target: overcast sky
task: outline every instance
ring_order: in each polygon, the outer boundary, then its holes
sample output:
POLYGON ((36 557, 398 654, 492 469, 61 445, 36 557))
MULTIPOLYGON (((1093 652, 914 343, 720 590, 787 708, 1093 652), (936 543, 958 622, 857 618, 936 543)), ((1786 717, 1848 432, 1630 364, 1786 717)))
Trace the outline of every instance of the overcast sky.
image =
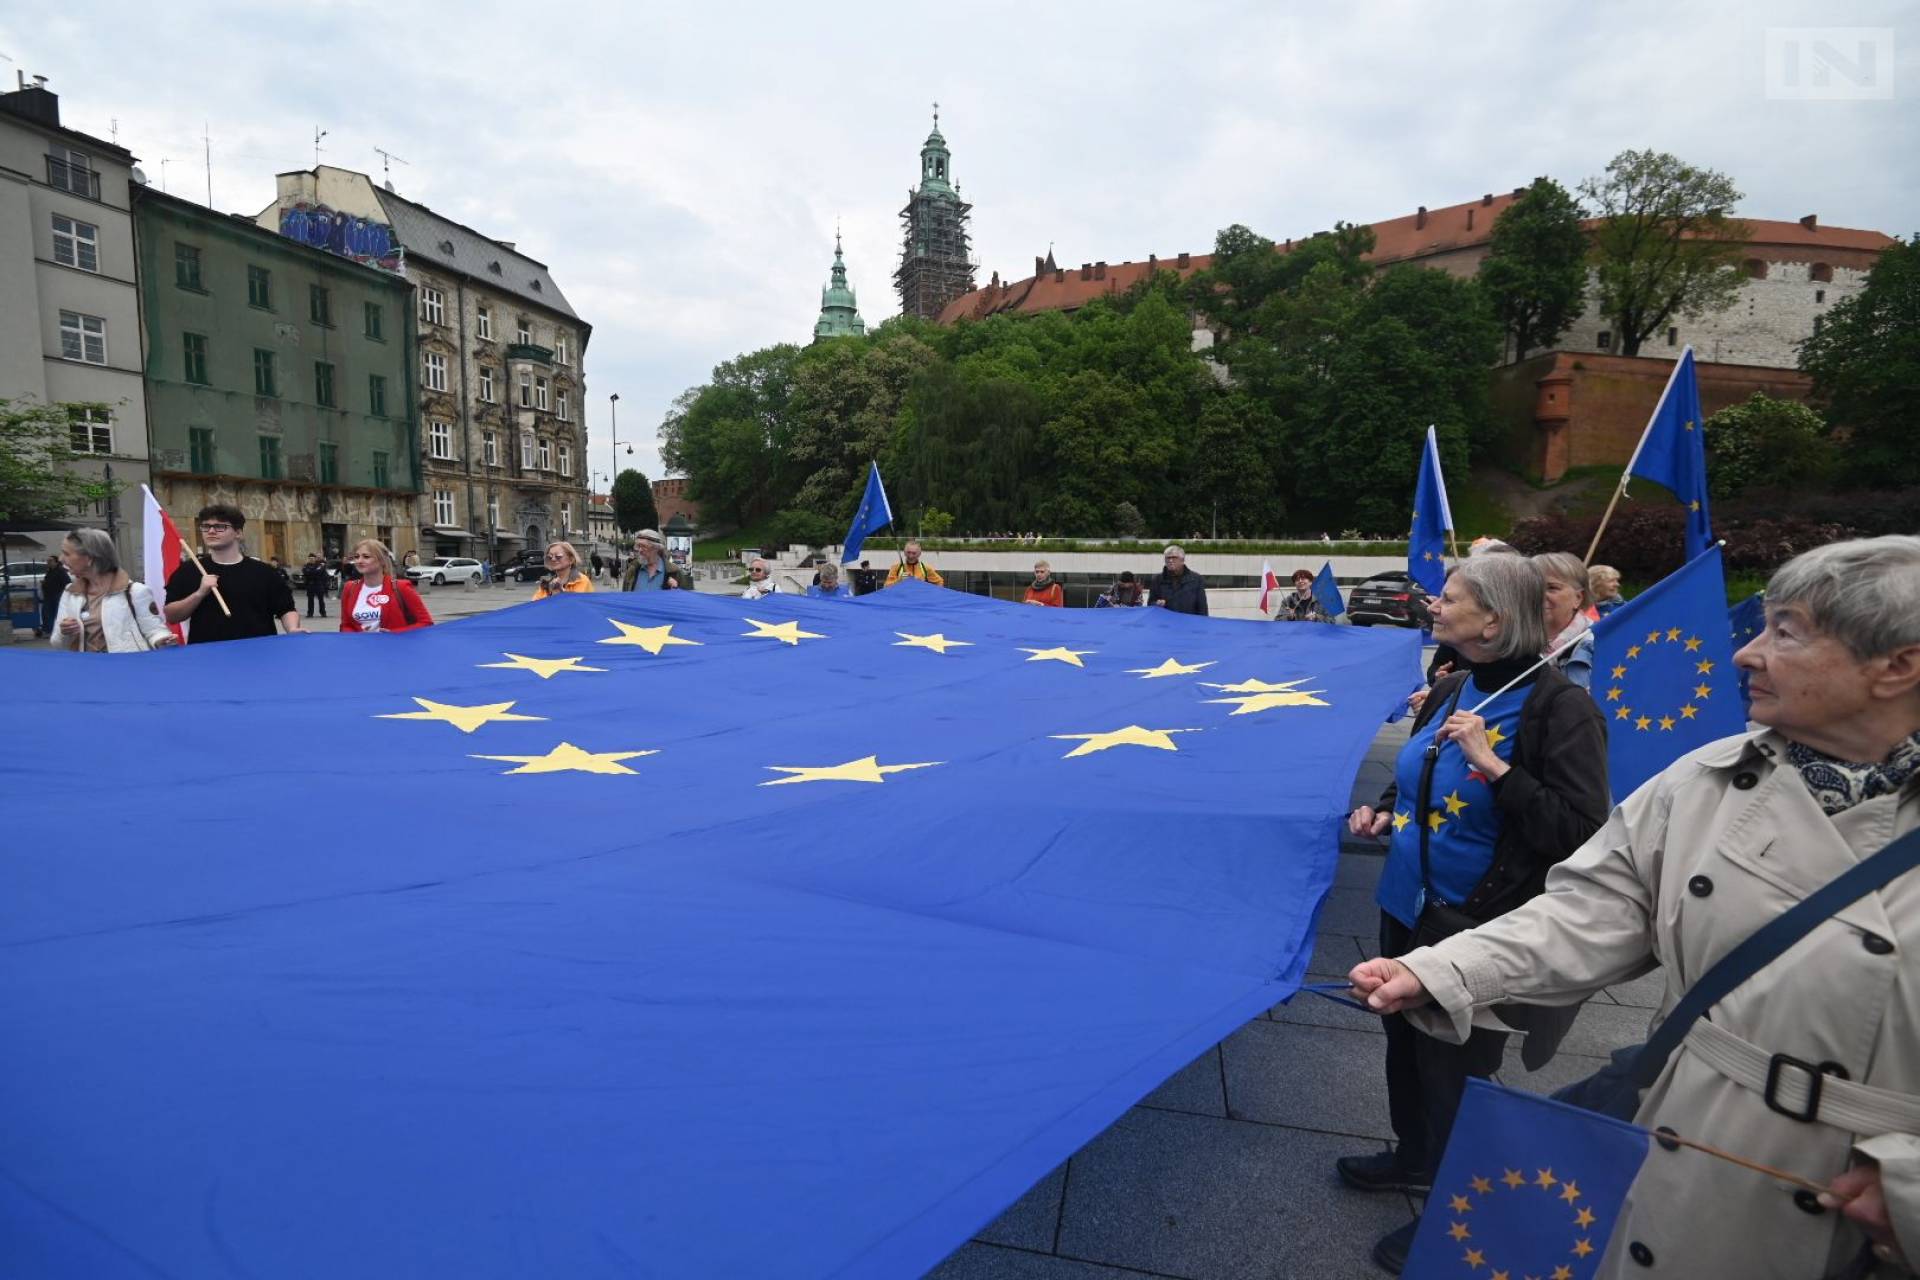
POLYGON ((380 175, 379 146, 406 159, 391 172, 399 192, 543 260, 593 333, 585 362, 595 470, 611 466, 607 395, 619 392, 623 461, 660 476, 655 430, 671 400, 735 353, 810 338, 839 220, 862 313, 870 326, 893 314, 899 222, 935 98, 971 219, 980 277, 1023 278, 1050 244, 1062 264, 1208 251, 1218 228, 1240 221, 1275 239, 1465 201, 1549 174, 1571 187, 1625 147, 1655 147, 1730 174, 1747 196, 1739 213, 1911 234, 1920 228, 1920 21, 1912 4, 1615 3, 1485 5, 1198 3, 731 4, 424 5, 395 0, 296 6, 107 2, 0 15, 0 75, 45 74, 71 128, 120 139, 172 193, 205 199, 202 124, 211 129, 213 203, 252 214, 273 200, 275 172, 312 165, 314 128, 325 128, 322 161, 380 175), (1767 29, 1844 26, 1893 29, 1874 76, 1892 76, 1893 100, 1786 101, 1768 95, 1767 29))

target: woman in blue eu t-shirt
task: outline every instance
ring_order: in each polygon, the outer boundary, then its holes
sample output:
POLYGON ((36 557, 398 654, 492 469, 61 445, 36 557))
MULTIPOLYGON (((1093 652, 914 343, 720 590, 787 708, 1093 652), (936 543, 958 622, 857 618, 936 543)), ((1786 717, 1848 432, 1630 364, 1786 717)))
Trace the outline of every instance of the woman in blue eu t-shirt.
MULTIPOLYGON (((1547 640, 1545 582, 1540 570, 1520 555, 1493 554, 1459 564, 1432 608, 1434 639, 1457 650, 1465 667, 1432 687, 1397 762, 1394 782, 1376 807, 1360 807, 1349 818, 1353 834, 1388 838, 1389 846, 1376 897, 1381 909, 1381 955, 1391 957, 1501 914, 1541 892, 1548 867, 1568 856, 1602 825, 1609 809, 1605 720, 1589 696, 1550 664, 1538 665, 1547 640)), ((1336 1163, 1343 1182, 1364 1190, 1428 1190, 1469 1076, 1487 1077, 1500 1067, 1508 1033, 1477 1029, 1463 1046, 1425 1037, 1400 1015, 1386 1016, 1388 1105, 1397 1143, 1393 1153, 1343 1157, 1336 1163)), ((1548 1059, 1570 1016, 1554 1010, 1532 1026, 1523 1053, 1530 1069, 1548 1059)), ((1384 1237, 1373 1250, 1376 1262, 1398 1273, 1417 1224, 1409 1224, 1384 1237)))

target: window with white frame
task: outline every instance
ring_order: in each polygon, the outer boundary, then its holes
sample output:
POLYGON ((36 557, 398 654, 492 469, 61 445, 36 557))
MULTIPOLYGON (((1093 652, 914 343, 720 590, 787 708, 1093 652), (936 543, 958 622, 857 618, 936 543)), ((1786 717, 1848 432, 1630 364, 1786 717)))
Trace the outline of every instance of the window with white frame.
POLYGON ((428 436, 430 457, 440 460, 450 460, 454 457, 452 449, 452 427, 448 422, 428 420, 428 436))
POLYGON ((444 325, 445 307, 445 298, 442 290, 423 286, 420 291, 420 317, 422 322, 437 325, 444 325))
POLYGON ((545 438, 541 438, 538 443, 538 470, 547 471, 552 469, 551 442, 545 438))
POLYGON ((427 351, 423 356, 423 380, 425 389, 435 391, 446 391, 448 387, 448 367, 446 355, 427 351))
POLYGON ((570 400, 569 393, 563 389, 556 389, 556 408, 558 417, 563 421, 570 421, 570 400))
POLYGON ((496 433, 492 431, 483 431, 483 461, 485 466, 492 467, 499 465, 496 433))
POLYGON ((52 214, 52 223, 54 260, 60 264, 91 272, 98 272, 98 229, 95 225, 69 218, 59 214, 52 214))
POLYGON ((494 372, 491 367, 483 366, 479 368, 479 397, 482 402, 491 403, 495 400, 494 381, 494 372))
POLYGON ((69 409, 72 452, 78 453, 108 454, 112 452, 112 432, 110 411, 103 407, 74 407, 69 409))
POLYGON ((548 380, 544 377, 535 377, 534 382, 534 390, 535 408, 540 411, 547 411, 549 407, 549 389, 548 380))
POLYGON ((523 433, 521 439, 521 465, 523 470, 532 470, 534 462, 534 441, 531 433, 523 433))
POLYGON ((522 407, 532 407, 532 383, 530 374, 524 371, 520 374, 519 385, 519 402, 522 407))
POLYGON ((487 503, 487 513, 489 528, 498 528, 500 524, 500 516, 499 501, 496 496, 489 496, 487 503))
POLYGON ((572 507, 570 502, 562 502, 561 507, 561 523, 563 530, 571 532, 573 528, 572 515, 572 507))
POLYGON ((562 444, 558 446, 558 471, 564 477, 571 477, 571 453, 570 446, 562 444))
POLYGON ((522 345, 532 345, 533 338, 530 323, 524 316, 518 319, 517 330, 517 342, 522 345))
POLYGON ((454 527, 456 518, 455 507, 455 496, 453 490, 434 490, 434 511, 436 524, 443 527, 454 527))
POLYGON ((105 331, 105 319, 64 310, 60 312, 60 333, 63 358, 103 365, 107 363, 105 331))
POLYGON ((477 308, 476 317, 476 333, 478 338, 489 340, 493 338, 490 307, 482 305, 477 308))
POLYGON ((557 332, 555 337, 554 354, 553 358, 558 365, 565 366, 569 364, 567 335, 563 332, 557 332))

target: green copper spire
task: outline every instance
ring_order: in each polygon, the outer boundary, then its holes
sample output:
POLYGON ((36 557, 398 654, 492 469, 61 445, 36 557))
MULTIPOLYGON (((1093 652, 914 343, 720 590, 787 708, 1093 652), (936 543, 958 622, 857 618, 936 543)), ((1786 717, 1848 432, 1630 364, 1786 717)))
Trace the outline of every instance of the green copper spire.
POLYGON ((951 184, 951 156, 945 140, 939 129, 939 107, 935 101, 933 115, 933 127, 924 144, 921 154, 922 162, 921 191, 931 193, 952 193, 954 189, 951 184))
POLYGON ((855 293, 848 284, 839 232, 836 228, 835 252, 829 283, 823 290, 820 315, 814 331, 815 339, 865 335, 865 324, 858 313, 855 293))

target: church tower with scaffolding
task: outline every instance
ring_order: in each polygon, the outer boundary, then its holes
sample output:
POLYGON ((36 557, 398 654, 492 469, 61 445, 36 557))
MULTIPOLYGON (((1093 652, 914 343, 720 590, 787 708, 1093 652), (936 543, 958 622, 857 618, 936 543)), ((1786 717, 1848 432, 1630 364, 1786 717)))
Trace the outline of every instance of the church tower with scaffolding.
POLYGON ((934 108, 933 129, 922 148, 920 181, 900 215, 905 232, 901 260, 894 277, 904 315, 936 320, 948 302, 974 289, 974 268, 969 254, 968 220, 971 206, 965 203, 952 179, 950 152, 938 126, 938 103, 934 108))

